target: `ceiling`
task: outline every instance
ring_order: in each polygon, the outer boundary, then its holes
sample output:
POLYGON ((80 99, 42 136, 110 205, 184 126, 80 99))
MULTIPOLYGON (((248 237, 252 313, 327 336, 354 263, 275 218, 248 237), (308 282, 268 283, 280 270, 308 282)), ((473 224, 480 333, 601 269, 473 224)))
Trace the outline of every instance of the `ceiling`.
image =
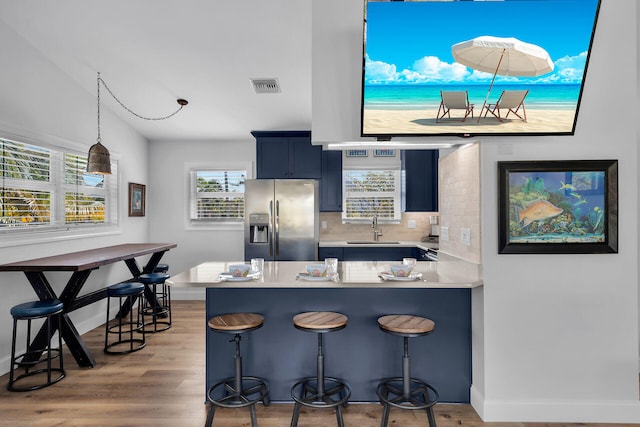
POLYGON ((142 120, 126 111, 101 87, 101 108, 110 109, 149 140, 251 140, 250 130, 311 130, 311 0, 115 0, 99 2, 92 0, 0 0, 0 20, 10 27, 89 93, 95 97, 97 72, 120 100, 135 113, 148 117, 162 117, 178 109, 177 98, 186 98, 190 102, 177 116, 161 121, 142 120), (277 78, 282 92, 274 94, 256 94, 250 82, 251 78, 277 78))

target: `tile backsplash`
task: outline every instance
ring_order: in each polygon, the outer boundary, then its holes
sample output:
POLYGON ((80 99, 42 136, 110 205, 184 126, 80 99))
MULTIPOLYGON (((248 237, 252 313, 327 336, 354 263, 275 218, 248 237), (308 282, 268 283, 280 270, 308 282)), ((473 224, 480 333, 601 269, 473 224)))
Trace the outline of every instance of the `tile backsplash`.
MULTIPOLYGON (((431 227, 428 220, 430 216, 438 215, 438 212, 410 212, 402 214, 400 224, 390 224, 380 223, 378 228, 382 230, 383 235, 378 239, 381 241, 418 241, 424 236, 430 234, 431 227), (417 227, 413 228, 408 228, 409 221, 415 221, 417 227)), ((320 241, 367 240, 373 240, 373 230, 370 224, 342 224, 341 213, 337 212, 320 212, 320 223, 326 220, 327 228, 325 229, 320 228, 320 241)))

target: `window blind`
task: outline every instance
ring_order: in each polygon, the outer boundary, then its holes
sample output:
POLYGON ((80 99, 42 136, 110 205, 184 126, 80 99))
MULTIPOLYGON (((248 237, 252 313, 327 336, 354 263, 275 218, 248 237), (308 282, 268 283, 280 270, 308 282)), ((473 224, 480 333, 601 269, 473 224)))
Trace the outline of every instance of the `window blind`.
POLYGON ((240 170, 193 170, 191 176, 190 219, 195 220, 228 221, 238 222, 244 220, 244 186, 246 179, 246 171, 240 170))
POLYGON ((400 169, 344 169, 343 174, 343 221, 348 222, 368 221, 375 217, 384 221, 400 221, 401 209, 400 204, 401 198, 400 169))

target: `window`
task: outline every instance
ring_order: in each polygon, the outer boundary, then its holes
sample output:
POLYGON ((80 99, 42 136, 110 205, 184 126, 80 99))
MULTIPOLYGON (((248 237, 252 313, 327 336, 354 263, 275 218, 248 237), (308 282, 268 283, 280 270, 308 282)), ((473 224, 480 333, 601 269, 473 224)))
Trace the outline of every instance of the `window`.
POLYGON ((117 165, 112 165, 113 175, 95 175, 86 172, 86 155, 62 149, 56 149, 0 138, 0 233, 19 233, 28 230, 67 230, 71 228, 77 229, 88 226, 117 225, 117 165))
POLYGON ((343 170, 343 211, 342 216, 343 222, 359 222, 370 221, 374 216, 385 222, 399 222, 401 218, 401 191, 400 168, 389 168, 375 169, 356 169, 352 168, 343 170))
POLYGON ((244 222, 244 186, 247 175, 246 170, 213 170, 191 170, 190 177, 190 187, 191 191, 190 204, 190 220, 195 221, 244 222))

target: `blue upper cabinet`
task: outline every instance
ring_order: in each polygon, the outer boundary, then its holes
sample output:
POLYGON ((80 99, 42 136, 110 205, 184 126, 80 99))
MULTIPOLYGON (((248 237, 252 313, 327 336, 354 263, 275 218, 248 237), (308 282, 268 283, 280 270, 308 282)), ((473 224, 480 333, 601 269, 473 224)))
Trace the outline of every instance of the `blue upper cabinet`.
POLYGON ((322 147, 311 145, 311 131, 253 131, 252 134, 256 139, 257 179, 320 179, 322 175, 322 147))
POLYGON ((320 212, 342 212, 342 151, 328 151, 326 150, 322 152, 322 177, 320 185, 320 212))
POLYGON ((438 160, 439 154, 438 150, 404 150, 402 156, 402 164, 405 172, 406 186, 406 199, 405 212, 438 212, 438 160))

